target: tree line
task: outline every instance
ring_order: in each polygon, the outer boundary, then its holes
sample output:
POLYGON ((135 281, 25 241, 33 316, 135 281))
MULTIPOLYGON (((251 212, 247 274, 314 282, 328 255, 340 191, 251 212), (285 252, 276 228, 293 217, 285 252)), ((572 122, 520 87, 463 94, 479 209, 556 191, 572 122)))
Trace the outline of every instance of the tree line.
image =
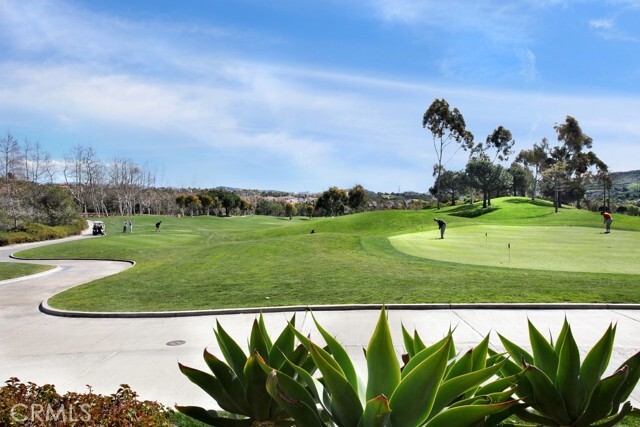
MULTIPOLYGON (((15 229, 24 223, 35 222, 54 225, 69 221, 78 209, 83 216, 136 215, 211 215, 254 214, 280 216, 333 216, 378 209, 419 209, 430 207, 430 203, 421 197, 395 198, 368 192, 360 184, 346 190, 334 186, 315 196, 306 197, 302 200, 288 197, 284 192, 236 191, 224 189, 191 189, 181 190, 157 186, 156 172, 147 164, 141 165, 126 157, 117 157, 107 162, 100 159, 92 147, 76 145, 64 156, 64 162, 54 161, 42 146, 27 139, 20 141, 8 132, 0 138, 0 230, 15 229)), ((515 142, 510 131, 501 124, 481 142, 476 142, 473 134, 468 130, 462 113, 456 108, 451 108, 445 99, 435 99, 423 115, 422 126, 431 133, 437 162, 433 166, 434 185, 428 191, 434 196, 437 209, 447 200, 452 204, 464 197, 472 203, 477 195, 482 198, 482 208, 490 207, 492 197, 507 195, 529 195, 534 201, 539 195, 553 200, 557 210, 563 204, 573 204, 579 208, 583 206, 587 183, 598 182, 603 191, 599 208, 609 208, 612 184, 607 165, 592 151, 593 139, 583 132, 577 120, 568 115, 563 123, 554 126, 558 144, 552 147, 547 138, 520 152, 507 169, 502 165, 513 155, 515 142), (460 150, 470 153, 464 170, 448 170, 445 165, 460 150)))
POLYGON ((481 193, 483 209, 490 206, 492 197, 510 194, 523 196, 528 195, 534 200, 540 194, 554 201, 556 212, 562 204, 573 204, 578 208, 582 207, 587 183, 594 181, 600 182, 604 191, 601 209, 607 209, 610 203, 611 179, 607 165, 592 151, 593 139, 583 132, 577 120, 568 115, 563 122, 554 126, 559 145, 551 146, 546 137, 529 149, 522 149, 508 168, 503 167, 499 162, 507 162, 513 153, 515 142, 510 131, 500 124, 483 142, 475 142, 473 134, 468 130, 463 116, 457 108, 451 108, 445 99, 435 99, 423 115, 422 126, 431 133, 437 161, 433 168, 434 186, 428 191, 436 197, 438 209, 447 198, 454 205, 458 197, 469 195, 469 201, 473 202, 475 192, 481 193), (446 164, 459 150, 468 151, 469 157, 464 170, 456 171, 446 170, 446 164))

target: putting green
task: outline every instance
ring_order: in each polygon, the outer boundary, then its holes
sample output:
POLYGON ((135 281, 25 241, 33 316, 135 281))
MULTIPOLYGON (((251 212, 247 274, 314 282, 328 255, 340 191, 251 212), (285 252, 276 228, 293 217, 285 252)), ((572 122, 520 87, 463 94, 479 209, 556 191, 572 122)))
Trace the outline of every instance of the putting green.
POLYGON ((444 240, 439 239, 439 231, 434 231, 400 235, 389 238, 392 244, 397 250, 410 255, 435 260, 467 264, 541 270, 609 273, 640 274, 640 232, 613 230, 611 234, 603 234, 602 229, 583 227, 499 226, 479 225, 453 228, 447 228, 444 240))

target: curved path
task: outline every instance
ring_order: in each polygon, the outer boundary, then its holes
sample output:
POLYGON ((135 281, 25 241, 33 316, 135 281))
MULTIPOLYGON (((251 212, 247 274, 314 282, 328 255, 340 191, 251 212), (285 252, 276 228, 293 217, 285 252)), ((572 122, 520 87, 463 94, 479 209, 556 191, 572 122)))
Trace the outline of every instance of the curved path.
MULTIPOLYGON (((176 404, 215 407, 213 401, 178 371, 177 361, 206 371, 201 351, 206 347, 215 354, 220 355, 212 330, 217 319, 240 344, 245 343, 255 314, 232 314, 191 317, 139 318, 80 318, 49 316, 39 311, 39 304, 57 292, 121 271, 130 264, 110 261, 27 261, 59 266, 44 274, 0 282, 0 382, 12 377, 41 384, 54 384, 58 391, 85 391, 88 383, 96 393, 111 394, 123 383, 129 384, 144 399, 156 400, 170 406, 176 404)), ((528 348, 527 317, 542 331, 550 330, 556 337, 566 314, 583 356, 600 337, 611 322, 618 324, 614 353, 609 368, 610 372, 626 359, 640 350, 640 311, 635 306, 599 308, 584 306, 580 309, 534 306, 504 307, 497 305, 490 308, 476 309, 472 308, 404 309, 389 309, 389 318, 398 354, 403 351, 400 330, 401 321, 408 329, 416 328, 427 343, 441 338, 452 325, 457 327, 454 340, 459 351, 471 348, 490 332, 492 347, 501 349, 495 330, 523 347, 528 348)), ((379 309, 347 310, 337 308, 333 311, 317 311, 315 316, 325 328, 336 335, 356 361, 360 370, 366 372, 361 349, 366 346, 377 320, 379 309)), ((265 313, 266 326, 274 334, 279 333, 292 313, 265 313)), ((0 262, 26 262, 9 258, 11 253, 38 245, 58 243, 50 241, 0 248, 0 262)), ((298 326, 318 341, 318 335, 305 311, 297 313, 298 326)), ((640 405, 640 389, 636 389, 631 399, 636 407, 640 405)), ((66 240, 92 237, 77 236, 66 240)))

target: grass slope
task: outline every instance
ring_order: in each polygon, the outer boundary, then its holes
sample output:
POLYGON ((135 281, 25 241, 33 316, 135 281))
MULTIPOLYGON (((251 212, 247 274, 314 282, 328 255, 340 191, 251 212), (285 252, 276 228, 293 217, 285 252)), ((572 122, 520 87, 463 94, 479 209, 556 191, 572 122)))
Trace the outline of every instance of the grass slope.
MULTIPOLYGON (((433 216, 443 217, 449 223, 447 233, 453 234, 456 228, 470 225, 551 226, 567 225, 593 227, 594 232, 600 231, 602 219, 598 214, 567 208, 556 214, 550 205, 518 198, 495 200, 492 208, 483 210, 476 205, 449 207, 438 211, 385 211, 322 219, 296 218, 292 221, 267 217, 220 218, 208 217, 182 218, 164 218, 161 231, 156 233, 153 225, 159 218, 135 217, 134 234, 121 232, 122 218, 114 218, 107 221, 108 236, 54 245, 23 252, 20 256, 53 258, 60 257, 109 258, 134 259, 138 265, 125 272, 59 294, 50 301, 53 306, 68 309, 104 311, 199 309, 248 306, 264 306, 302 304, 454 302, 640 302, 637 284, 640 276, 633 274, 613 274, 503 268, 465 264, 462 255, 456 263, 431 260, 402 253, 392 246, 388 237, 422 232, 437 233, 433 216)), ((640 219, 616 215, 613 232, 623 229, 640 238, 640 219)))
POLYGON ((48 270, 55 267, 50 266, 33 264, 13 263, 0 263, 0 281, 21 277, 34 274, 48 270))

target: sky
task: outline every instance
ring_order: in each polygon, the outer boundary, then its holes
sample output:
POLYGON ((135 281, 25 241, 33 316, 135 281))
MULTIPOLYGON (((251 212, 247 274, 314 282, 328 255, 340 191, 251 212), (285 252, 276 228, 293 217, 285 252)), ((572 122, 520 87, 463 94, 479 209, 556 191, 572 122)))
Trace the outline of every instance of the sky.
MULTIPOLYGON (((117 158, 129 159, 154 171, 158 186, 209 188, 223 186, 252 189, 321 192, 334 185, 346 189, 358 184, 375 192, 428 191, 436 158, 431 134, 422 127, 422 116, 434 99, 443 99, 460 111, 478 143, 502 125, 513 133, 516 153, 546 138, 554 145, 559 143, 553 127, 573 115, 593 141, 593 151, 614 171, 640 170, 640 0, 449 0, 326 0, 322 1, 260 0, 0 0, 0 133, 39 144, 60 162, 76 146, 91 147, 105 164, 117 158)), ((446 169, 462 170, 469 154, 451 147, 445 153, 446 169)))

